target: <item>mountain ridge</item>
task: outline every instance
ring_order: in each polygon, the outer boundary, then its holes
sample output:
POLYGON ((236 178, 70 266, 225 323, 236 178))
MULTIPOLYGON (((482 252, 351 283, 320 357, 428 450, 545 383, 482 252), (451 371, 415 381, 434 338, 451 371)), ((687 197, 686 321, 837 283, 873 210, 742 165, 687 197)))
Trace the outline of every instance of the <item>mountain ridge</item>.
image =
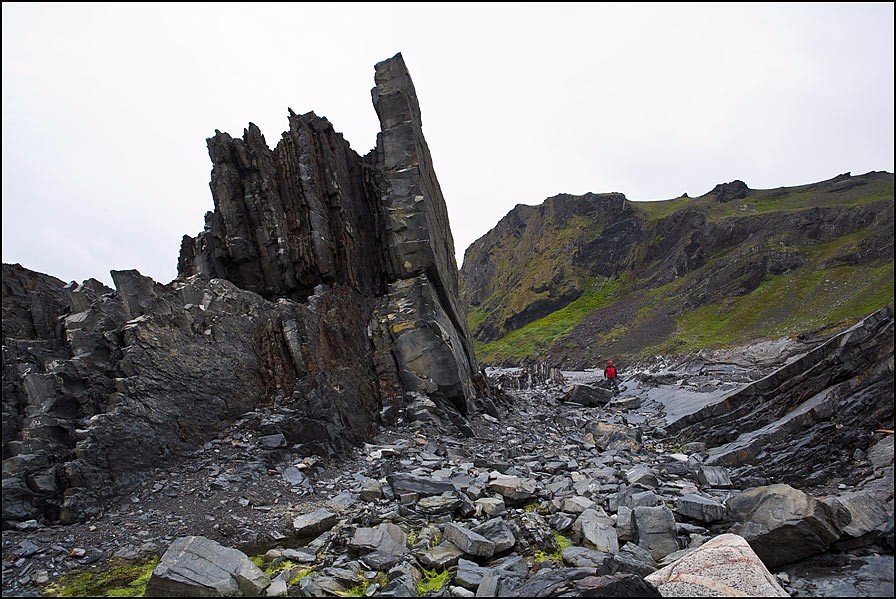
POLYGON ((480 359, 485 363, 516 363, 529 359, 546 359, 569 365, 587 365, 611 355, 639 356, 648 353, 671 353, 804 332, 836 325, 842 328, 892 300, 893 226, 893 174, 874 171, 853 177, 849 172, 824 181, 791 187, 752 190, 741 180, 719 184, 701 197, 649 202, 627 200, 623 194, 559 194, 536 206, 517 205, 493 229, 468 247, 461 270, 462 292, 480 359), (786 308, 785 289, 791 283, 812 293, 805 310, 786 308), (727 322, 748 312, 753 321, 742 324, 727 322), (847 289, 824 289, 824 280, 847 289), (778 302, 780 309, 764 304, 778 302))

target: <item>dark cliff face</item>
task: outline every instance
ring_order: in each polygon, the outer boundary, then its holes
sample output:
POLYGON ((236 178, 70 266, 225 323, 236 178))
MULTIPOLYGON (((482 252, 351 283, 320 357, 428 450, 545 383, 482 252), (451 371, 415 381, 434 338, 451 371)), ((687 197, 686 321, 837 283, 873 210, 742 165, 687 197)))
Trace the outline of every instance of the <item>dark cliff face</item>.
POLYGON ((17 266, 3 265, 3 388, 3 524, 36 517, 73 521, 99 513, 106 501, 141 479, 143 471, 183 456, 216 433, 221 426, 258 407, 274 408, 277 419, 264 423, 267 434, 278 432, 309 455, 327 453, 370 438, 378 425, 394 422, 414 393, 428 394, 456 422, 478 406, 473 380, 478 370, 458 293, 458 277, 447 211, 422 133, 419 105, 403 59, 399 55, 377 65, 373 100, 383 128, 375 150, 362 159, 323 117, 289 114, 289 129, 272 151, 254 124, 238 140, 220 131, 208 141, 214 211, 207 214, 205 232, 182 240, 177 280, 163 286, 134 271, 113 271, 114 292, 91 280, 77 287, 17 266))
POLYGON ((893 175, 888 173, 870 173, 859 176, 842 175, 830 180, 793 188, 753 190, 740 181, 718 185, 704 196, 657 202, 631 202, 616 194, 553 197, 538 206, 517 206, 491 231, 468 247, 462 269, 462 292, 480 358, 487 363, 514 363, 535 357, 566 365, 591 365, 612 356, 685 351, 720 344, 846 325, 892 301, 893 227, 893 175))
POLYGON ((475 242, 467 249, 462 270, 462 297, 471 310, 482 315, 472 332, 477 339, 490 341, 564 306, 581 296, 592 273, 607 277, 620 274, 629 258, 629 253, 643 235, 644 222, 622 194, 588 194, 581 196, 560 194, 537 206, 518 205, 488 234, 475 242))

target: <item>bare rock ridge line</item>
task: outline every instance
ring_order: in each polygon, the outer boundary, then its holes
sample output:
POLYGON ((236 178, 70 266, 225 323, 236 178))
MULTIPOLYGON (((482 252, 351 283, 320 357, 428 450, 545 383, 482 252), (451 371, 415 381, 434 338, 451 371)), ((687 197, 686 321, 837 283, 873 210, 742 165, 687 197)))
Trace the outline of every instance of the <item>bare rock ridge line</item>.
POLYGON ((489 405, 489 385, 479 372, 458 294, 458 275, 447 211, 423 134, 417 94, 400 54, 377 65, 372 99, 382 127, 375 150, 361 158, 324 117, 289 113, 289 127, 272 151, 258 127, 251 123, 240 140, 220 131, 207 141, 212 167, 210 187, 216 210, 207 214, 204 232, 182 240, 176 280, 164 286, 134 271, 113 271, 114 291, 93 280, 71 285, 15 265, 3 265, 3 527, 32 518, 72 521, 97 515, 109 500, 140 479, 147 470, 182 457, 213 436, 221 425, 261 406, 275 407, 260 428, 309 453, 328 453, 370 438, 379 423, 394 423, 419 394, 427 394, 444 416, 464 429, 464 416, 489 405))

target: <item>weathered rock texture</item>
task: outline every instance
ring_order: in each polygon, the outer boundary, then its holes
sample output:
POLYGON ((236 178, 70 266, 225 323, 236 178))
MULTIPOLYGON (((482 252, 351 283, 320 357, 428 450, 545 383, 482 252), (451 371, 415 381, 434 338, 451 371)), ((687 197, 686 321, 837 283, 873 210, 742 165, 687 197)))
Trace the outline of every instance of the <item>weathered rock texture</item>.
POLYGON ((743 596, 766 597, 787 597, 788 595, 743 538, 732 534, 725 534, 712 539, 688 555, 668 566, 646 577, 647 581, 656 586, 663 597, 730 597, 743 596))
POLYGON ((393 423, 412 394, 425 393, 457 423, 474 408, 477 391, 489 392, 479 374, 458 296, 458 277, 447 212, 423 135, 417 98, 402 57, 398 55, 377 65, 373 101, 382 126, 376 149, 362 159, 323 117, 290 113, 288 130, 274 149, 269 149, 259 129, 251 124, 240 140, 220 131, 207 141, 212 164, 211 189, 216 211, 206 214, 206 229, 195 238, 183 237, 176 281, 163 286, 134 271, 113 271, 114 292, 95 281, 69 285, 15 265, 3 265, 3 523, 42 516, 74 521, 95 514, 109 498, 140 479, 142 471, 184 454, 213 435, 221 425, 262 404, 275 405, 282 416, 266 430, 311 453, 329 452, 370 437, 378 423, 393 423))
POLYGON ((707 464, 741 468, 740 480, 753 477, 806 486, 816 485, 834 477, 858 481, 868 473, 856 468, 851 457, 857 450, 866 451, 871 446, 875 429, 892 427, 894 404, 893 374, 894 340, 894 318, 890 308, 884 308, 760 380, 668 425, 666 430, 685 439, 699 439, 710 446, 707 464))

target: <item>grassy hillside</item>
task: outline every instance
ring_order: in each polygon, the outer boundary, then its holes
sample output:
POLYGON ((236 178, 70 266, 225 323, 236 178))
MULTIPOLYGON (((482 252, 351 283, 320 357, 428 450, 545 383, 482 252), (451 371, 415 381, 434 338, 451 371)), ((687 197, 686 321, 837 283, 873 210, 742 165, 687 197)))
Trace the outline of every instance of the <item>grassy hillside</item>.
MULTIPOLYGON (((800 187, 750 191, 747 197, 721 202, 712 195, 648 203, 632 203, 639 229, 630 236, 621 270, 608 276, 594 272, 589 247, 599 247, 598 257, 606 252, 606 244, 600 245, 607 223, 582 224, 562 232, 562 266, 553 269, 558 251, 542 253, 527 261, 544 273, 575 272, 582 293, 564 305, 517 325, 505 319, 502 327, 493 327, 491 339, 474 333, 478 358, 485 364, 510 363, 539 358, 566 363, 594 363, 606 357, 674 353, 802 333, 831 331, 846 327, 868 313, 893 302, 893 174, 871 173, 858 177, 844 177, 800 187)), ((494 314, 521 313, 519 281, 525 281, 526 264, 505 260, 495 266, 486 300, 470 308, 471 331, 482 331, 482 322, 501 322, 494 314), (501 282, 517 280, 512 290, 501 282)), ((513 255, 516 231, 507 226, 501 233, 503 254, 513 255)), ((473 279, 466 258, 462 273, 465 287, 473 279)), ((476 243, 495 254, 488 235, 476 243)), ((542 247, 551 247, 550 237, 538 240, 542 247)), ((466 297, 476 296, 465 288, 466 297)))

